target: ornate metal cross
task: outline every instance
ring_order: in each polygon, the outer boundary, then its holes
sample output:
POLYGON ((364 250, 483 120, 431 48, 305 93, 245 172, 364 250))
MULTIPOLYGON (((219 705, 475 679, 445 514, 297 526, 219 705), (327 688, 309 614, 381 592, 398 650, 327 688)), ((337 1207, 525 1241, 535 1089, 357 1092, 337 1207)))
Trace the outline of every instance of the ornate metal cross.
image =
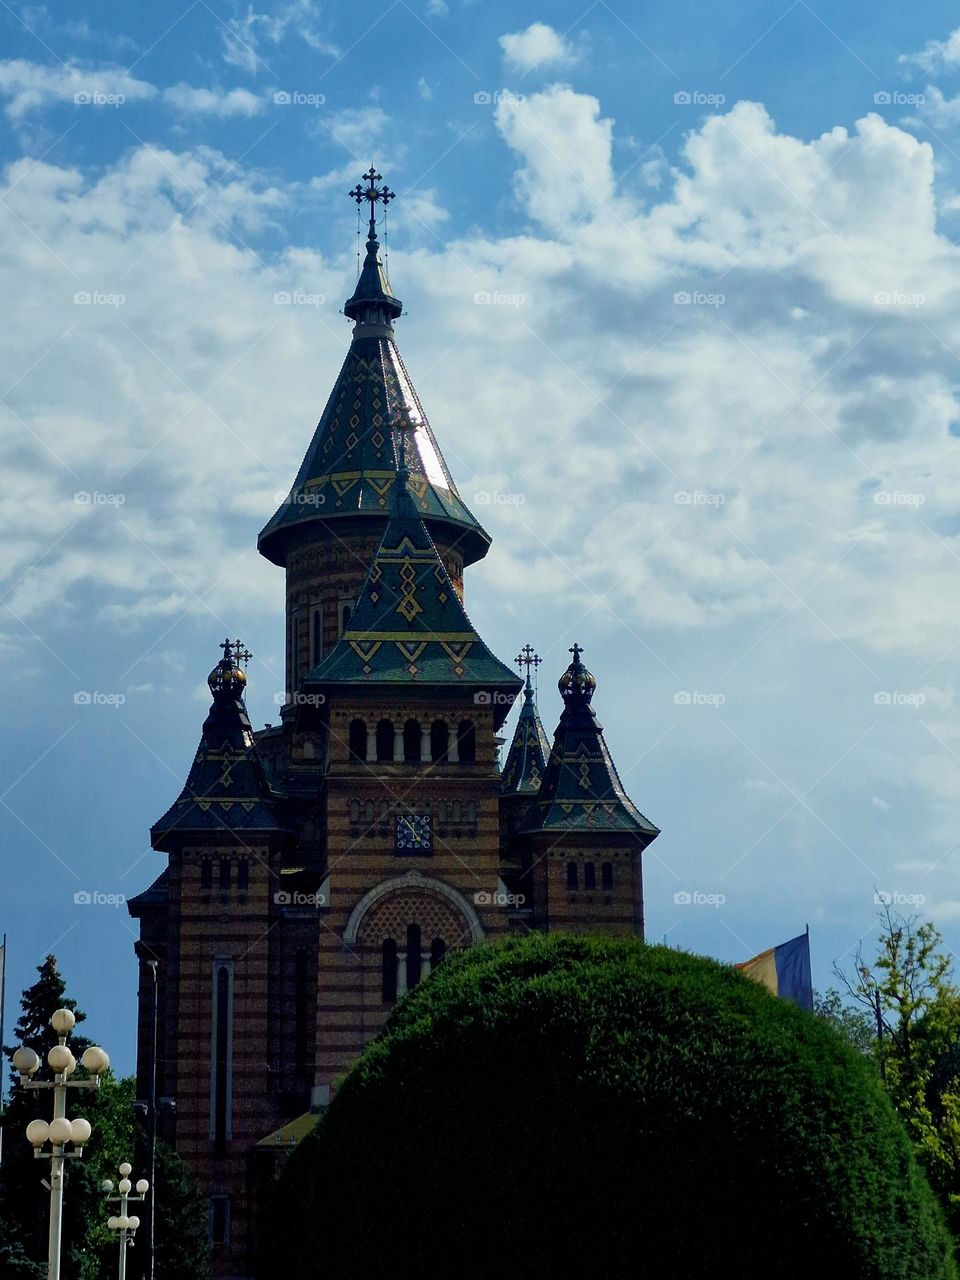
POLYGON ((375 220, 375 207, 377 203, 381 203, 385 206, 397 195, 384 184, 380 185, 382 181, 382 176, 372 165, 368 172, 363 175, 363 179, 367 184, 365 188, 358 183, 356 187, 348 193, 357 202, 358 206, 365 200, 369 201, 370 209, 370 221, 372 226, 375 220))
POLYGON ((573 654, 574 662, 575 666, 580 663, 580 654, 584 651, 576 642, 568 651, 573 654))
POLYGON ((526 644, 521 650, 515 661, 518 667, 526 666, 526 677, 529 684, 532 667, 534 671, 541 664, 542 660, 534 651, 531 645, 526 644))
POLYGON ((234 652, 234 660, 239 664, 246 665, 252 656, 251 652, 245 647, 240 639, 236 639, 233 644, 234 652))

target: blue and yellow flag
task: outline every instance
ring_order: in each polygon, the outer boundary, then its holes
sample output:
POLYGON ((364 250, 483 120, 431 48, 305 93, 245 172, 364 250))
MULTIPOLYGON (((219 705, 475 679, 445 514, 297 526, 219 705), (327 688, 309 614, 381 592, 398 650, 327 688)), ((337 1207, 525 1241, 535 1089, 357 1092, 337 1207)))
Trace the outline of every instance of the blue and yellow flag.
POLYGON ((748 976, 764 985, 775 994, 792 1001, 810 1012, 813 1008, 813 997, 809 943, 809 932, 763 952, 751 959, 735 966, 748 976))

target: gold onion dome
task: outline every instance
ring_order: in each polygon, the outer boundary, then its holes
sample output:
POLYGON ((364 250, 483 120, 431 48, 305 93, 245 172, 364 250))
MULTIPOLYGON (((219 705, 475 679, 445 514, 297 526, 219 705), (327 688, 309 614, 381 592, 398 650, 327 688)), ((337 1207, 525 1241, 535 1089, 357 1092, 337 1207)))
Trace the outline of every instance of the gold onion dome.
POLYGON ((558 682, 558 688, 566 704, 575 703, 590 704, 596 687, 596 679, 580 660, 580 654, 584 651, 575 643, 570 652, 574 655, 573 660, 558 682))
POLYGON ((247 681, 246 675, 240 664, 251 656, 239 640, 232 642, 228 638, 220 646, 224 651, 224 655, 208 676, 208 685, 215 699, 238 698, 242 697, 247 681))

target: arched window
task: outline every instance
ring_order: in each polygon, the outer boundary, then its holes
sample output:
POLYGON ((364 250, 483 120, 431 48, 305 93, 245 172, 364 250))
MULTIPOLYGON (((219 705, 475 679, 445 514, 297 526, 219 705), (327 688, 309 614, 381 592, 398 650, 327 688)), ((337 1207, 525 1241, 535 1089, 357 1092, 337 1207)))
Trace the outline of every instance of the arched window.
POLYGON ((378 722, 376 730, 376 753, 378 762, 392 762, 394 757, 394 739, 395 733, 393 723, 389 720, 383 719, 378 722))
POLYGON ((474 722, 468 720, 462 720, 458 727, 458 755, 460 764, 474 764, 476 760, 476 739, 474 722))
POLYGON ((341 612, 341 635, 348 628, 352 612, 350 605, 343 605, 341 612))
POLYGON ((574 890, 578 888, 578 870, 576 862, 570 861, 567 865, 566 874, 567 886, 568 890, 574 890))
POLYGON ((455 827, 460 825, 462 818, 462 806, 461 801, 455 799, 452 803, 452 822, 455 827))
POLYGON ((435 763, 447 762, 449 738, 448 724, 443 720, 435 720, 431 727, 430 741, 431 745, 431 761, 435 763))
POLYGON ((229 892, 231 886, 232 870, 231 860, 224 859, 219 862, 219 889, 221 894, 229 892))
POLYGON ((438 937, 432 940, 431 947, 431 969, 435 969, 440 963, 444 957, 446 948, 444 940, 438 937))
POLYGON ((596 890, 595 866, 591 861, 584 864, 584 890, 596 890))
POLYGON ((237 889, 239 894, 246 894, 249 889, 249 864, 248 860, 244 858, 239 860, 237 866, 237 889))
POLYGON ((366 726, 364 720, 355 719, 350 722, 348 739, 350 759, 362 761, 366 761, 367 739, 366 726))
POLYGON ((601 868, 601 886, 603 891, 608 892, 612 891, 613 887, 613 864, 609 862, 604 862, 601 868))
POLYGON ((421 730, 419 722, 413 719, 408 719, 405 724, 403 733, 404 753, 404 761, 408 763, 420 763, 422 758, 421 747, 421 730))
POLYGON ((322 657, 322 610, 319 608, 314 608, 312 618, 312 656, 313 664, 316 665, 322 657))
POLYGON ((394 1003, 397 995, 398 964, 397 943, 393 938, 386 938, 382 946, 382 997, 384 1003, 394 1003))
POLYGON ((365 822, 368 827, 372 826, 374 821, 374 804, 372 800, 366 800, 364 807, 364 816, 365 822))
POLYGON ((350 822, 352 826, 359 826, 361 811, 360 802, 357 798, 350 801, 349 808, 350 822))
POLYGON ((468 801, 465 808, 466 816, 466 822, 469 827, 476 827, 477 821, 477 806, 475 801, 468 801))
POLYGON ((213 863, 211 859, 207 858, 201 864, 201 890, 206 893, 210 892, 212 888, 213 874, 213 863))
POLYGON ((418 924, 410 924, 407 929, 406 970, 406 982, 407 990, 412 989, 420 980, 422 968, 421 951, 421 930, 418 924))
POLYGON ((440 799, 438 805, 438 824, 442 827, 446 827, 447 817, 447 803, 445 799, 440 799))

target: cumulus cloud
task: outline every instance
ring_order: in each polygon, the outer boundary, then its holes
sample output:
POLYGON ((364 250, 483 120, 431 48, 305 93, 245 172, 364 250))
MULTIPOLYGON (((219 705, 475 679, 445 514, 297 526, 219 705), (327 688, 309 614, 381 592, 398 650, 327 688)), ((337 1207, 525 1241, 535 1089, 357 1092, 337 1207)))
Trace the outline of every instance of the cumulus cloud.
POLYGON ((956 28, 945 40, 931 40, 920 51, 901 55, 897 61, 909 69, 915 68, 927 74, 946 68, 953 68, 960 65, 960 28, 956 28))
POLYGON ((237 116, 248 117, 260 112, 264 106, 264 99, 242 88, 237 88, 224 92, 195 87, 181 83, 163 90, 163 100, 173 108, 185 114, 213 115, 222 118, 237 116))
POLYGON ((537 21, 522 31, 501 36, 499 42, 504 52, 504 58, 507 65, 519 71, 526 72, 537 68, 550 69, 561 69, 571 66, 577 59, 576 51, 569 41, 547 24, 537 21))

